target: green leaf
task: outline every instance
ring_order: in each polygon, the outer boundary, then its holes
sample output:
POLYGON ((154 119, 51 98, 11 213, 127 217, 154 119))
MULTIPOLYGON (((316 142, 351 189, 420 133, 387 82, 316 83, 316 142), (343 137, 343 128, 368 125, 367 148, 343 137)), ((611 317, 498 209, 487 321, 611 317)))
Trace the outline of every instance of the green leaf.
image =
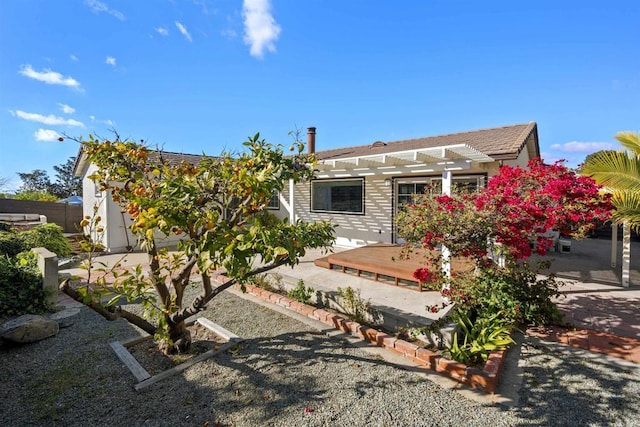
POLYGON ((106 306, 109 307, 114 305, 124 296, 122 295, 116 295, 110 299, 107 303, 106 306))
POLYGON ((280 246, 275 248, 274 249, 274 254, 277 256, 283 256, 288 255, 288 252, 286 248, 280 246))

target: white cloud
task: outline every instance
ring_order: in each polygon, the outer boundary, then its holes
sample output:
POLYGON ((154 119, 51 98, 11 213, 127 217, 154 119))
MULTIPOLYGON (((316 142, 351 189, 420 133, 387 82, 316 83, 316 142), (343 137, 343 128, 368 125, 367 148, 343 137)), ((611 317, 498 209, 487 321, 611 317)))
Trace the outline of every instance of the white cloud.
POLYGON ((169 32, 167 28, 163 27, 158 27, 154 30, 159 34, 163 36, 168 36, 169 32))
POLYGON ((178 21, 176 21, 175 24, 178 29, 183 36, 190 42, 192 42, 192 38, 186 27, 181 23, 178 21))
POLYGON ((105 120, 103 122, 108 125, 112 127, 116 126, 115 125, 115 122, 109 119, 105 120))
POLYGON ((220 32, 220 33, 223 37, 231 40, 235 39, 238 35, 236 31, 234 29, 228 28, 230 29, 225 29, 220 32))
POLYGON ((202 12, 204 15, 208 15, 212 13, 208 8, 208 6, 206 0, 193 0, 194 5, 198 6, 200 7, 202 12))
POLYGON ((79 59, 75 54, 71 54, 70 57, 71 60, 74 61, 78 61, 79 59))
POLYGON ((244 42, 250 46, 250 54, 255 57, 263 58, 265 49, 271 52, 275 52, 276 48, 274 43, 278 39, 281 29, 273 17, 270 12, 270 4, 269 0, 243 0, 243 13, 245 31, 244 42))
POLYGON ((116 58, 111 56, 107 56, 105 62, 107 64, 115 67, 116 65, 116 58))
POLYGON ((85 3, 95 14, 103 12, 110 14, 121 21, 125 21, 125 15, 119 11, 111 8, 106 4, 97 0, 85 0, 85 3))
POLYGON ((66 104, 60 103, 56 104, 59 106, 62 111, 66 114, 73 114, 75 111, 75 109, 70 106, 66 104))
POLYGON ((575 141, 562 144, 555 144, 551 145, 550 149, 556 150, 567 153, 590 153, 602 150, 609 150, 613 149, 613 144, 606 142, 580 142, 575 141))
POLYGON ((51 115, 45 116, 40 114, 34 113, 30 113, 19 110, 10 112, 16 116, 25 120, 33 121, 52 126, 59 125, 75 126, 80 127, 84 127, 84 124, 82 122, 72 119, 66 119, 62 117, 51 115))
POLYGON ((95 119, 96 119, 94 115, 91 115, 89 116, 91 121, 95 121, 95 119))
POLYGON ((41 81, 48 84, 57 85, 61 85, 75 88, 80 90, 80 83, 76 80, 71 77, 64 77, 62 74, 46 69, 40 72, 34 70, 31 65, 28 64, 21 67, 19 73, 29 78, 36 80, 41 81))
POLYGON ((40 128, 34 134, 36 140, 41 141, 55 141, 62 137, 61 136, 61 135, 56 132, 55 130, 44 129, 40 128))

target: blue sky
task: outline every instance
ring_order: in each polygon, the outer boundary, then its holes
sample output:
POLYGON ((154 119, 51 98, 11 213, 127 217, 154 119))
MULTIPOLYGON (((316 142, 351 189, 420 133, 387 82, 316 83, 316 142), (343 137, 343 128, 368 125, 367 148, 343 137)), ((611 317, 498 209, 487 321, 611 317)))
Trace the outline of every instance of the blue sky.
POLYGON ((541 0, 530 2, 505 1, 239 0, 8 0, 0 2, 0 177, 11 180, 5 190, 14 190, 21 184, 16 173, 45 168, 54 179, 53 166, 76 154, 79 146, 73 141, 58 142, 57 135, 64 133, 78 137, 92 133, 109 138, 113 127, 125 138, 141 139, 170 151, 218 155, 223 149, 238 150, 245 138, 258 132, 270 142, 289 144, 291 129, 317 126, 317 150, 449 133, 533 121, 537 121, 544 160, 568 159, 568 165, 577 165, 592 151, 620 147, 612 136, 619 130, 640 130, 640 1, 541 0))

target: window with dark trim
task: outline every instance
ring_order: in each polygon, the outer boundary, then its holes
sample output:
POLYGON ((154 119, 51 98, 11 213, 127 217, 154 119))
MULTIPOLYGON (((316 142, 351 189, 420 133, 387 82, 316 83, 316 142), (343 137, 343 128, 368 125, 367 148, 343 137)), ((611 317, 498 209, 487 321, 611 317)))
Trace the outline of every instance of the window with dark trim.
POLYGON ((364 214, 364 179, 340 179, 338 180, 315 180, 311 182, 311 210, 315 212, 329 212, 359 214, 364 214))
POLYGON ((272 209, 276 210, 280 209, 279 191, 278 190, 274 190, 272 194, 272 196, 268 204, 267 205, 267 209, 272 209))

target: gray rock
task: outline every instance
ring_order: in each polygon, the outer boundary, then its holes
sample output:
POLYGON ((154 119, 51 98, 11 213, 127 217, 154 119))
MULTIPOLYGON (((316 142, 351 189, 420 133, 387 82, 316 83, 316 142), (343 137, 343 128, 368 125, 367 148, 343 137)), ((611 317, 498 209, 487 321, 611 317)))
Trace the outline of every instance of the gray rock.
POLYGON ((74 323, 76 318, 80 311, 80 308, 67 308, 48 316, 49 319, 54 321, 58 323, 60 329, 69 327, 74 323))
POLYGON ((59 330, 59 326, 57 322, 38 315, 24 315, 4 323, 0 329, 0 337, 5 340, 20 343, 30 343, 48 338, 57 334, 59 330))

